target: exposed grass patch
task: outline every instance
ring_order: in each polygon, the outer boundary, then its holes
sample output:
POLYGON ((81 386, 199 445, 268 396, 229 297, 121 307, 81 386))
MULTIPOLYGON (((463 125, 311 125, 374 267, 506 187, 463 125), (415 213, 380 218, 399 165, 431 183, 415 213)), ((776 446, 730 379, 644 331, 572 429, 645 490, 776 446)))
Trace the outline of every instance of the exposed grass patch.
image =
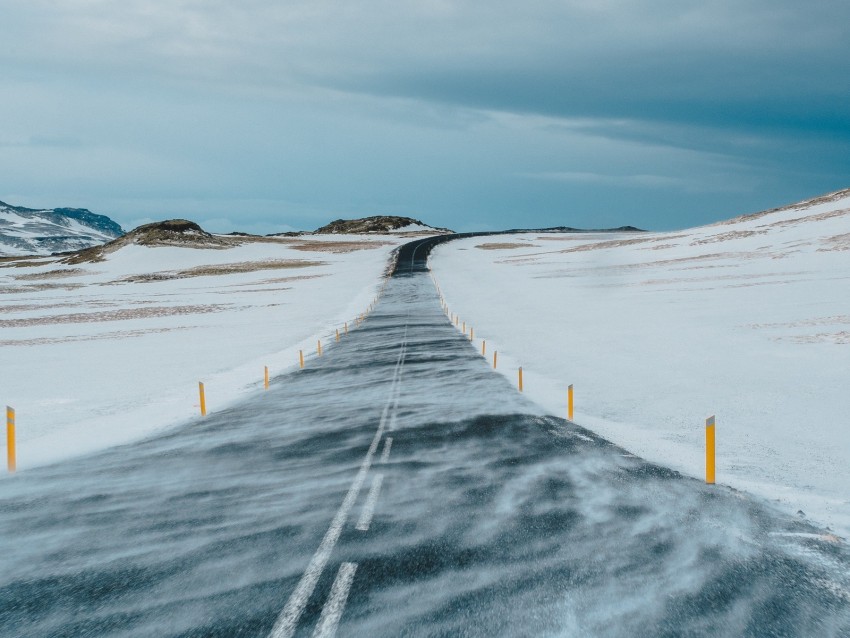
POLYGON ((62 269, 54 270, 38 273, 32 273, 21 275, 13 275, 14 279, 22 281, 37 281, 81 276, 89 274, 93 274, 91 272, 80 268, 72 268, 70 269, 62 269))
POLYGON ((505 250, 521 248, 529 248, 540 247, 539 245, 524 243, 495 242, 476 245, 475 247, 484 250, 505 250))
POLYGON ((199 266, 177 271, 166 271, 131 275, 110 283, 141 283, 181 279, 204 276, 215 276, 246 273, 251 272, 267 270, 292 269, 326 265, 325 261, 291 260, 272 260, 228 263, 224 264, 199 266))
POLYGON ((27 318, 11 319, 0 319, 0 327, 9 327, 13 328, 46 325, 95 323, 146 318, 155 318, 179 315, 204 314, 224 311, 229 308, 231 304, 207 304, 205 305, 163 306, 84 313, 77 313, 27 318))

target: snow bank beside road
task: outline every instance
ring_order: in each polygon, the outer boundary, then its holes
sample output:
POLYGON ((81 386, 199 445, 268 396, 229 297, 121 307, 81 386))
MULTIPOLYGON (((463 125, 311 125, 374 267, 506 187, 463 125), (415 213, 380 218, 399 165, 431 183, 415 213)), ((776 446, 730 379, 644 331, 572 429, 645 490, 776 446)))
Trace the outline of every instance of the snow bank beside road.
POLYGON ((555 414, 565 416, 566 384, 576 384, 576 421, 643 457, 700 478, 704 477, 704 418, 717 414, 717 481, 781 502, 791 513, 801 509, 810 518, 850 536, 850 392, 846 389, 850 362, 850 191, 784 209, 676 233, 516 235, 459 240, 438 247, 430 263, 450 308, 475 329, 477 348, 484 337, 490 350, 499 349, 499 370, 515 381, 516 366, 523 365, 525 393, 555 414))
POLYGON ((263 366, 268 364, 272 376, 297 365, 299 348, 312 357, 319 337, 329 346, 335 332, 366 309, 378 290, 391 252, 403 238, 341 235, 261 241, 223 249, 125 246, 101 262, 66 265, 53 258, 0 262, 0 299, 3 305, 0 335, 3 364, 0 368, 0 401, 17 409, 18 465, 20 469, 142 437, 163 427, 198 417, 198 381, 205 382, 208 410, 215 411, 262 386, 263 366))

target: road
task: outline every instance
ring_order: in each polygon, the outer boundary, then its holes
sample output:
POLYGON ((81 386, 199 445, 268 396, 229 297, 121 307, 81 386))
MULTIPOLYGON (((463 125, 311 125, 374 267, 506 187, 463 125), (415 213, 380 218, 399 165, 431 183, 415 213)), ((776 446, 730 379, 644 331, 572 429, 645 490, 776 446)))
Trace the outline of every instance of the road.
POLYGON ((648 463, 572 423, 543 414, 485 361, 445 318, 425 264, 429 240, 402 247, 397 268, 377 306, 363 324, 302 369, 274 378, 270 389, 244 402, 144 441, 19 474, 0 483, 0 635, 20 637, 71 636, 501 636, 850 636, 850 558, 846 545, 743 494, 720 486, 711 486, 648 463))

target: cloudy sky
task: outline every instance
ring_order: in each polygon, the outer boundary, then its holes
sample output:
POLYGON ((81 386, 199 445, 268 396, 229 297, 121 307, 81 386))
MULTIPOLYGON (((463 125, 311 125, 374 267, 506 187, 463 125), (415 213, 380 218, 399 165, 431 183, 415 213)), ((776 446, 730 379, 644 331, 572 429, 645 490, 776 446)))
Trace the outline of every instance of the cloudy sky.
POLYGON ((126 228, 155 219, 186 216, 215 231, 273 232, 290 228, 314 228, 338 217, 400 213, 459 230, 562 225, 601 227, 631 224, 654 229, 682 228, 782 204, 850 186, 850 3, 845 0, 640 0, 409 1, 401 0, 1 0, 0 5, 0 201, 36 207, 77 206, 110 215, 126 228))

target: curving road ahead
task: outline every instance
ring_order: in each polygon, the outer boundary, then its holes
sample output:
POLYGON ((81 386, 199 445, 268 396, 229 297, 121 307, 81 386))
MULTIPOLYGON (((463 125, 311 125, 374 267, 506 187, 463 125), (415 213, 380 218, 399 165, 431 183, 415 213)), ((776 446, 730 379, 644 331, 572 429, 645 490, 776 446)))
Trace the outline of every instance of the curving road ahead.
POLYGON ((645 462, 576 425, 541 413, 486 363, 444 317, 424 260, 437 238, 414 242, 401 248, 397 266, 378 305, 363 325, 301 370, 275 378, 270 389, 244 403, 145 441, 28 472, 0 482, 0 635, 20 637, 71 636, 551 636, 850 636, 850 557, 846 547, 800 521, 789 520, 743 494, 698 482, 645 462))

